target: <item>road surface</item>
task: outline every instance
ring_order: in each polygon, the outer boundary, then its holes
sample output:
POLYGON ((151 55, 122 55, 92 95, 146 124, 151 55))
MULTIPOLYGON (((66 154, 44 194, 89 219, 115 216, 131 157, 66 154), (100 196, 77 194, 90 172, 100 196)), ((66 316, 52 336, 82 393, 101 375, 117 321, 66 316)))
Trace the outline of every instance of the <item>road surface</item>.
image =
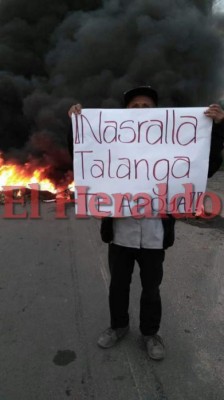
MULTIPOLYGON (((69 219, 55 220, 55 204, 41 204, 41 220, 13 220, 1 219, 0 244, 1 275, 0 284, 0 400, 147 400, 222 400, 224 391, 224 354, 223 350, 224 320, 224 276, 223 271, 224 249, 224 219, 219 216, 211 221, 177 221, 175 245, 167 251, 164 267, 164 279, 161 289, 163 305, 163 317, 161 331, 167 350, 166 359, 160 363, 148 359, 138 328, 140 285, 137 265, 134 274, 131 291, 131 330, 128 336, 114 348, 106 350, 98 348, 96 344, 99 333, 109 325, 108 303, 107 299, 109 276, 107 265, 107 246, 101 242, 99 234, 99 223, 96 219, 75 220, 72 207, 68 209, 69 219)), ((222 195, 224 174, 219 174, 220 183, 216 188, 222 195)), ((1 215, 5 206, 0 206, 1 215)))

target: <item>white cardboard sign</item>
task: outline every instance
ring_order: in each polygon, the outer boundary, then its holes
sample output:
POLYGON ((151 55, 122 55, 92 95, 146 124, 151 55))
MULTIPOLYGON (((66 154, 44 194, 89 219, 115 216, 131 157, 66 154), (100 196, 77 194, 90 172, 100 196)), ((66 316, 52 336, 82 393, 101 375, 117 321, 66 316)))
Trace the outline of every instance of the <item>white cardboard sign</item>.
MULTIPOLYGON (((81 115, 72 115, 74 147, 74 173, 76 186, 88 186, 88 194, 106 193, 112 200, 112 204, 101 209, 111 211, 111 216, 115 215, 113 202, 115 194, 122 194, 129 193, 132 197, 139 193, 146 193, 153 199, 153 210, 159 210, 158 194, 160 189, 166 191, 167 204, 177 194, 183 192, 186 184, 193 184, 194 202, 206 188, 210 147, 212 120, 204 115, 205 108, 149 108, 145 109, 83 109, 81 115)), ((179 212, 186 212, 186 206, 180 207, 179 212)), ((131 215, 126 206, 124 215, 131 215)))

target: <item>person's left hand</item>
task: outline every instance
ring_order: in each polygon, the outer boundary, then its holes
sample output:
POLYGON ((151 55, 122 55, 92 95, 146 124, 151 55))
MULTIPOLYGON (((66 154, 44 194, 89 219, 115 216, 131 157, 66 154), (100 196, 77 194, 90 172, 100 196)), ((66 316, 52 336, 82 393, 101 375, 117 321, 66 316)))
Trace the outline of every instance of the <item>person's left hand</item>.
POLYGON ((219 104, 213 104, 209 106, 209 107, 204 113, 206 116, 213 119, 215 123, 219 123, 223 121, 224 119, 224 111, 219 104))

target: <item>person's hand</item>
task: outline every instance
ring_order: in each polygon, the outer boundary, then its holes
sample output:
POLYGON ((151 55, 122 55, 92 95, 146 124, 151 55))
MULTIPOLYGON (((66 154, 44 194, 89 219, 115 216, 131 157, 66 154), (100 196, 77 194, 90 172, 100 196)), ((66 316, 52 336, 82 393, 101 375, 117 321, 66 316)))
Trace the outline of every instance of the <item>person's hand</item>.
POLYGON ((68 112, 69 117, 71 118, 72 114, 74 113, 76 115, 81 114, 82 110, 82 106, 81 104, 77 104, 72 106, 71 107, 68 112))
POLYGON ((224 111, 219 104, 213 104, 209 106, 209 107, 204 113, 206 116, 213 119, 215 123, 219 123, 223 121, 224 119, 224 111))

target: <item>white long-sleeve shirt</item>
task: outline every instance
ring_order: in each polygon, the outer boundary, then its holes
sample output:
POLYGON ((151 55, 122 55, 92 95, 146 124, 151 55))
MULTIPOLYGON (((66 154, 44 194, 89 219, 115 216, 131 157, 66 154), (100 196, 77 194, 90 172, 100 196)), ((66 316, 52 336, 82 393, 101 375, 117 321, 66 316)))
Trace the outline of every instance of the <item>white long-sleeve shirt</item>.
POLYGON ((113 221, 113 243, 119 245, 127 247, 139 248, 156 249, 163 249, 163 241, 164 231, 161 219, 157 218, 153 218, 151 219, 147 218, 137 219, 130 217, 124 218, 115 218, 113 221))

